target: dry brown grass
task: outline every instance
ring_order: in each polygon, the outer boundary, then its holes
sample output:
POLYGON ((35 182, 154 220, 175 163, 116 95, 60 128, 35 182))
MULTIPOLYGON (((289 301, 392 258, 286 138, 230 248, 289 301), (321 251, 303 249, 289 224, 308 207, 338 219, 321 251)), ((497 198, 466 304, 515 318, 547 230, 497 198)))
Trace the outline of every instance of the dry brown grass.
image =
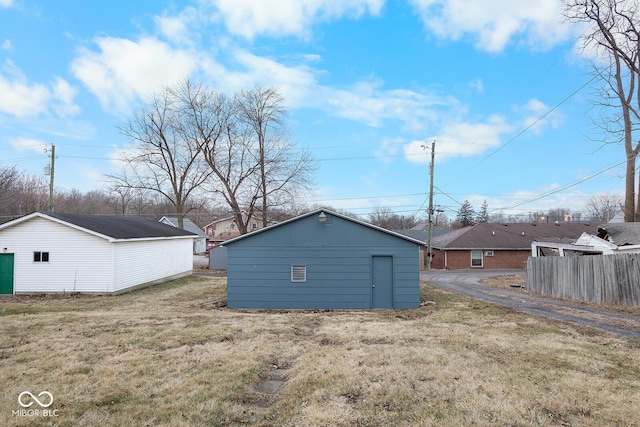
POLYGON ((0 300, 0 380, 3 390, 0 402, 0 425, 156 426, 243 425, 273 426, 421 426, 470 425, 486 426, 563 425, 567 426, 640 425, 638 406, 640 399, 640 349, 637 343, 596 332, 521 314, 423 285, 423 300, 433 301, 419 309, 399 311, 243 311, 217 308, 215 302, 224 298, 224 280, 193 277, 114 297, 0 300), (36 394, 45 389, 52 393, 58 417, 18 417, 11 412, 20 409, 16 397, 26 389, 36 394))

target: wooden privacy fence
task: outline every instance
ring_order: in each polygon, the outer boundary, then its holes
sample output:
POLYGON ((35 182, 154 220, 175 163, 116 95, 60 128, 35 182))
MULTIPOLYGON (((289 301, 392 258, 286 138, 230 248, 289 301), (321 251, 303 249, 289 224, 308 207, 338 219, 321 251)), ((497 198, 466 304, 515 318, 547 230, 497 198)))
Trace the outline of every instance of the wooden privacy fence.
POLYGON ((526 287, 530 291, 559 298, 573 299, 606 304, 640 305, 640 253, 627 254, 556 257, 530 257, 527 262, 525 281, 526 287))

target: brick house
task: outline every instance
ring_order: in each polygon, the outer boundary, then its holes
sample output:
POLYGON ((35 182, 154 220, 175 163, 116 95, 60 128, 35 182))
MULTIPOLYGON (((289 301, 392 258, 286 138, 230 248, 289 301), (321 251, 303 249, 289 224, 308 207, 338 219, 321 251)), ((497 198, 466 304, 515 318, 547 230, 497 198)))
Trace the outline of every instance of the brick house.
POLYGON ((432 263, 432 269, 524 269, 528 258, 531 254, 531 246, 534 241, 574 243, 584 232, 592 234, 597 233, 597 225, 579 222, 561 222, 557 223, 482 223, 452 231, 432 239, 432 249, 434 256, 432 263))

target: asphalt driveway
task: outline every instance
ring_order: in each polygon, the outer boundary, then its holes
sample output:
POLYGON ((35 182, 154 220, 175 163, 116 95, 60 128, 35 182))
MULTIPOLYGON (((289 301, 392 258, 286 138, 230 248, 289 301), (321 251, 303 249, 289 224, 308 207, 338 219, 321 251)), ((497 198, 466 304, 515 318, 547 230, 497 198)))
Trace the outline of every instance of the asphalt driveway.
POLYGON ((475 298, 511 308, 515 310, 560 321, 602 330, 628 338, 640 339, 640 316, 610 311, 591 304, 543 297, 521 288, 504 289, 481 284, 480 279, 517 273, 521 271, 489 270, 474 270, 472 271, 441 271, 421 272, 421 279, 431 282, 440 287, 451 291, 465 294, 475 298))

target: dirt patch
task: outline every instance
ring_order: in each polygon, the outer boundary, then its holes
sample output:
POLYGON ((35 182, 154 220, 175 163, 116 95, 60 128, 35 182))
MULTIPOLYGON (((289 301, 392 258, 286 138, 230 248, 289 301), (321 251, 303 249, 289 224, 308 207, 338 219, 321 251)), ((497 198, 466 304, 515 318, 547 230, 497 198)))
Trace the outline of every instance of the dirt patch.
POLYGON ((254 389, 260 396, 255 401, 257 407, 264 409, 269 407, 275 403, 277 399, 279 391, 288 379, 288 371, 292 365, 288 362, 271 365, 270 369, 266 374, 261 377, 259 382, 255 385, 254 389))
POLYGON ((524 272, 520 274, 512 274, 495 276, 479 280, 479 283, 494 287, 507 289, 516 288, 523 288, 525 284, 525 279, 524 272))
POLYGON ((111 296, 107 294, 97 294, 75 293, 40 293, 36 294, 30 294, 8 295, 0 295, 0 303, 22 303, 39 302, 55 300, 72 299, 84 299, 111 296))

